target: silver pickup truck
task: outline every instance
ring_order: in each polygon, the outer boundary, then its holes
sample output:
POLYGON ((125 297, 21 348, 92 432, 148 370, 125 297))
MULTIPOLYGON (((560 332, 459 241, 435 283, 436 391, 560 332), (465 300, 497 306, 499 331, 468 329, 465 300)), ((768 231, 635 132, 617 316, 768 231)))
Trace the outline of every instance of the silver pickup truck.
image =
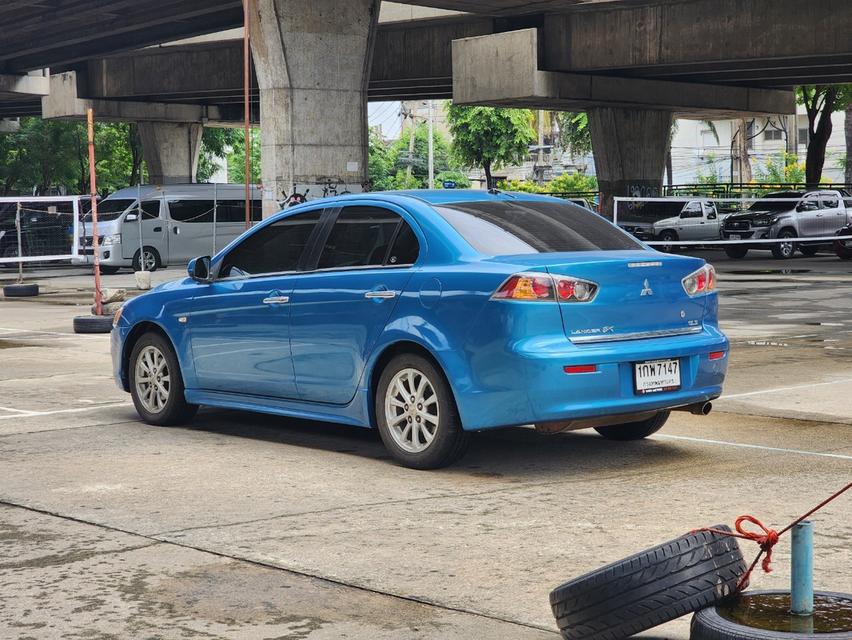
POLYGON ((732 214, 725 219, 722 231, 722 238, 732 240, 765 239, 781 238, 785 242, 760 244, 739 244, 726 246, 725 251, 730 258, 742 258, 752 249, 770 250, 776 259, 790 259, 797 250, 808 256, 814 255, 821 247, 830 247, 832 242, 807 242, 807 238, 831 237, 852 221, 852 196, 845 190, 820 190, 808 191, 798 190, 773 192, 756 201, 745 211, 732 214))
POLYGON ((660 220, 653 224, 653 238, 666 243, 660 247, 663 251, 672 251, 676 246, 678 240, 695 241, 720 239, 721 224, 724 218, 718 211, 716 205, 712 200, 698 199, 686 202, 678 215, 660 220))

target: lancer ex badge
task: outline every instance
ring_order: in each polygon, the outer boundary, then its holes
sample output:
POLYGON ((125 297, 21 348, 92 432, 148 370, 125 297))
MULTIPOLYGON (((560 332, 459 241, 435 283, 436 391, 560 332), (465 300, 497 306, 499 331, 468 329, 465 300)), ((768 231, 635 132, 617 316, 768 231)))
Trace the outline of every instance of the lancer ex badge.
POLYGON ((643 287, 640 293, 640 296, 650 296, 654 295, 653 289, 650 287, 648 279, 644 279, 643 287))

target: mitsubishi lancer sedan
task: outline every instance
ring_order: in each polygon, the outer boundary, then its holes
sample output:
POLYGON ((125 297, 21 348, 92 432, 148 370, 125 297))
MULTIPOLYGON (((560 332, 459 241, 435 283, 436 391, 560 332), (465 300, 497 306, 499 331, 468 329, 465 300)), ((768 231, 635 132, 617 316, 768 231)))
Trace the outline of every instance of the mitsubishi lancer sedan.
POLYGON ((464 454, 471 432, 526 424, 548 433, 593 427, 606 439, 629 440, 647 437, 662 427, 673 409, 705 414, 721 392, 727 365, 728 340, 718 327, 714 269, 699 258, 665 255, 648 247, 593 212, 561 200, 530 194, 444 190, 349 195, 307 203, 277 214, 248 231, 212 258, 202 256, 189 263, 189 277, 163 285, 126 303, 111 334, 114 371, 119 387, 130 393, 140 417, 151 425, 178 425, 192 420, 201 404, 376 428, 391 455, 402 465, 424 469, 448 465, 464 454))

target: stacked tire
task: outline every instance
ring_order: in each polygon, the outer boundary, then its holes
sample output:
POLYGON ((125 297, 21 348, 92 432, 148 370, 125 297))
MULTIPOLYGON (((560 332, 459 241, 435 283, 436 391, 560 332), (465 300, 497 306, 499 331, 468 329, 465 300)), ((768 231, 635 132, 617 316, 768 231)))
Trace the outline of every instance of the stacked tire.
MULTIPOLYGON (((737 584, 747 568, 736 539, 707 531, 691 533, 651 548, 565 583, 550 592, 550 604, 564 640, 619 640, 720 602, 735 593, 737 584)), ((712 528, 722 531, 731 531, 727 526, 719 525, 712 528)))

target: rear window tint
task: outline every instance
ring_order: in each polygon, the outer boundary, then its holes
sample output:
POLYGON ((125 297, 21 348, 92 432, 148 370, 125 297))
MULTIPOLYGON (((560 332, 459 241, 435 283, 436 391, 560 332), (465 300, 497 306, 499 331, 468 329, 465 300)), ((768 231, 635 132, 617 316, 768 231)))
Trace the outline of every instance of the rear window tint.
POLYGON ((593 212, 567 202, 523 201, 485 201, 458 203, 435 208, 475 250, 486 255, 510 255, 528 253, 540 253, 605 250, 632 250, 644 248, 640 243, 593 212))

